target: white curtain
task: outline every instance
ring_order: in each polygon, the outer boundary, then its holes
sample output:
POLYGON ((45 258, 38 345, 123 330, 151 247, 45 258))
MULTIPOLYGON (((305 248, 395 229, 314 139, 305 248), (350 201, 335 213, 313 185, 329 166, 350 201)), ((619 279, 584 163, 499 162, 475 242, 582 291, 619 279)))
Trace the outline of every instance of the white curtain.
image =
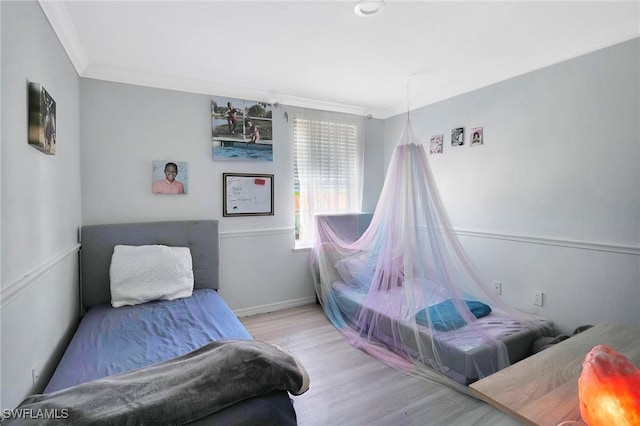
POLYGON ((297 198, 296 208, 297 212, 297 247, 312 247, 314 238, 314 215, 321 214, 357 212, 361 211, 363 177, 363 118, 353 115, 306 109, 290 109, 289 116, 293 122, 294 161, 297 198))

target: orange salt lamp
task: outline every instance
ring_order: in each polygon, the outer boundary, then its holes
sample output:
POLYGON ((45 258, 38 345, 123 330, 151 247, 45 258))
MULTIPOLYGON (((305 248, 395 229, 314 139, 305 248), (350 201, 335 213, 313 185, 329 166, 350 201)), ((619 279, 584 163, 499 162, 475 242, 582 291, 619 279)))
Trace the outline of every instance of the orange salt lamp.
POLYGON ((580 408, 582 419, 590 426, 640 426, 640 371, 628 358, 605 345, 598 345, 587 354, 583 363, 583 369, 578 381, 580 408))

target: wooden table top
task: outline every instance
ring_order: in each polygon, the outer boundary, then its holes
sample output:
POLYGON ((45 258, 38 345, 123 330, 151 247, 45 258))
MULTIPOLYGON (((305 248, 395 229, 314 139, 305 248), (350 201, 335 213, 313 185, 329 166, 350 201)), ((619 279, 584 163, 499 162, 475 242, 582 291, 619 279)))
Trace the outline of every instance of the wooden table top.
POLYGON ((582 421, 579 409, 578 392, 578 379, 582 370, 582 364, 586 355, 595 345, 604 344, 621 353, 631 360, 636 366, 640 366, 640 331, 626 327, 612 324, 600 324, 529 357, 470 385, 471 392, 479 398, 529 425, 555 426, 564 421, 582 421))

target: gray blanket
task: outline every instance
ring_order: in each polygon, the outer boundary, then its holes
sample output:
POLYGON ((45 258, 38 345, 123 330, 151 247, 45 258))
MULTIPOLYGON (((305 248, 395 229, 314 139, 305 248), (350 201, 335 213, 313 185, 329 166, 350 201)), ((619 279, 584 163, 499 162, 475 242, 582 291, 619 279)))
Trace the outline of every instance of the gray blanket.
POLYGON ((309 387, 309 378, 305 370, 295 357, 277 346, 254 340, 224 340, 211 343, 185 355, 156 365, 90 382, 47 394, 39 394, 28 397, 14 412, 17 417, 4 420, 1 424, 16 425, 155 425, 159 424, 180 425, 191 422, 223 409, 240 401, 276 390, 286 390, 295 395, 303 394, 309 387))

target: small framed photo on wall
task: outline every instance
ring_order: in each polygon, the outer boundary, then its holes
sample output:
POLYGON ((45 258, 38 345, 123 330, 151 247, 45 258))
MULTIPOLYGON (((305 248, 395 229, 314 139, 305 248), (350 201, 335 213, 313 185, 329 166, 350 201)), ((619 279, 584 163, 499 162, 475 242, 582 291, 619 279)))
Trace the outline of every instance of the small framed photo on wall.
POLYGON ((478 146, 483 144, 483 128, 481 127, 476 127, 478 128, 473 128, 472 127, 470 135, 471 134, 470 146, 478 146))
POLYGON ((188 194, 189 180, 189 167, 187 162, 181 161, 174 161, 154 160, 152 168, 152 192, 155 194, 188 194))
POLYGON ((435 135, 431 137, 430 142, 430 154, 440 154, 442 153, 443 145, 443 135, 435 135))
POLYGON ((29 83, 28 107, 29 111, 28 138, 29 145, 48 155, 54 155, 56 152, 56 102, 47 91, 44 87, 37 83, 29 83))
POLYGON ((459 128, 455 128, 451 130, 451 145, 454 146, 460 146, 464 144, 464 129, 465 128, 461 127, 459 128))

